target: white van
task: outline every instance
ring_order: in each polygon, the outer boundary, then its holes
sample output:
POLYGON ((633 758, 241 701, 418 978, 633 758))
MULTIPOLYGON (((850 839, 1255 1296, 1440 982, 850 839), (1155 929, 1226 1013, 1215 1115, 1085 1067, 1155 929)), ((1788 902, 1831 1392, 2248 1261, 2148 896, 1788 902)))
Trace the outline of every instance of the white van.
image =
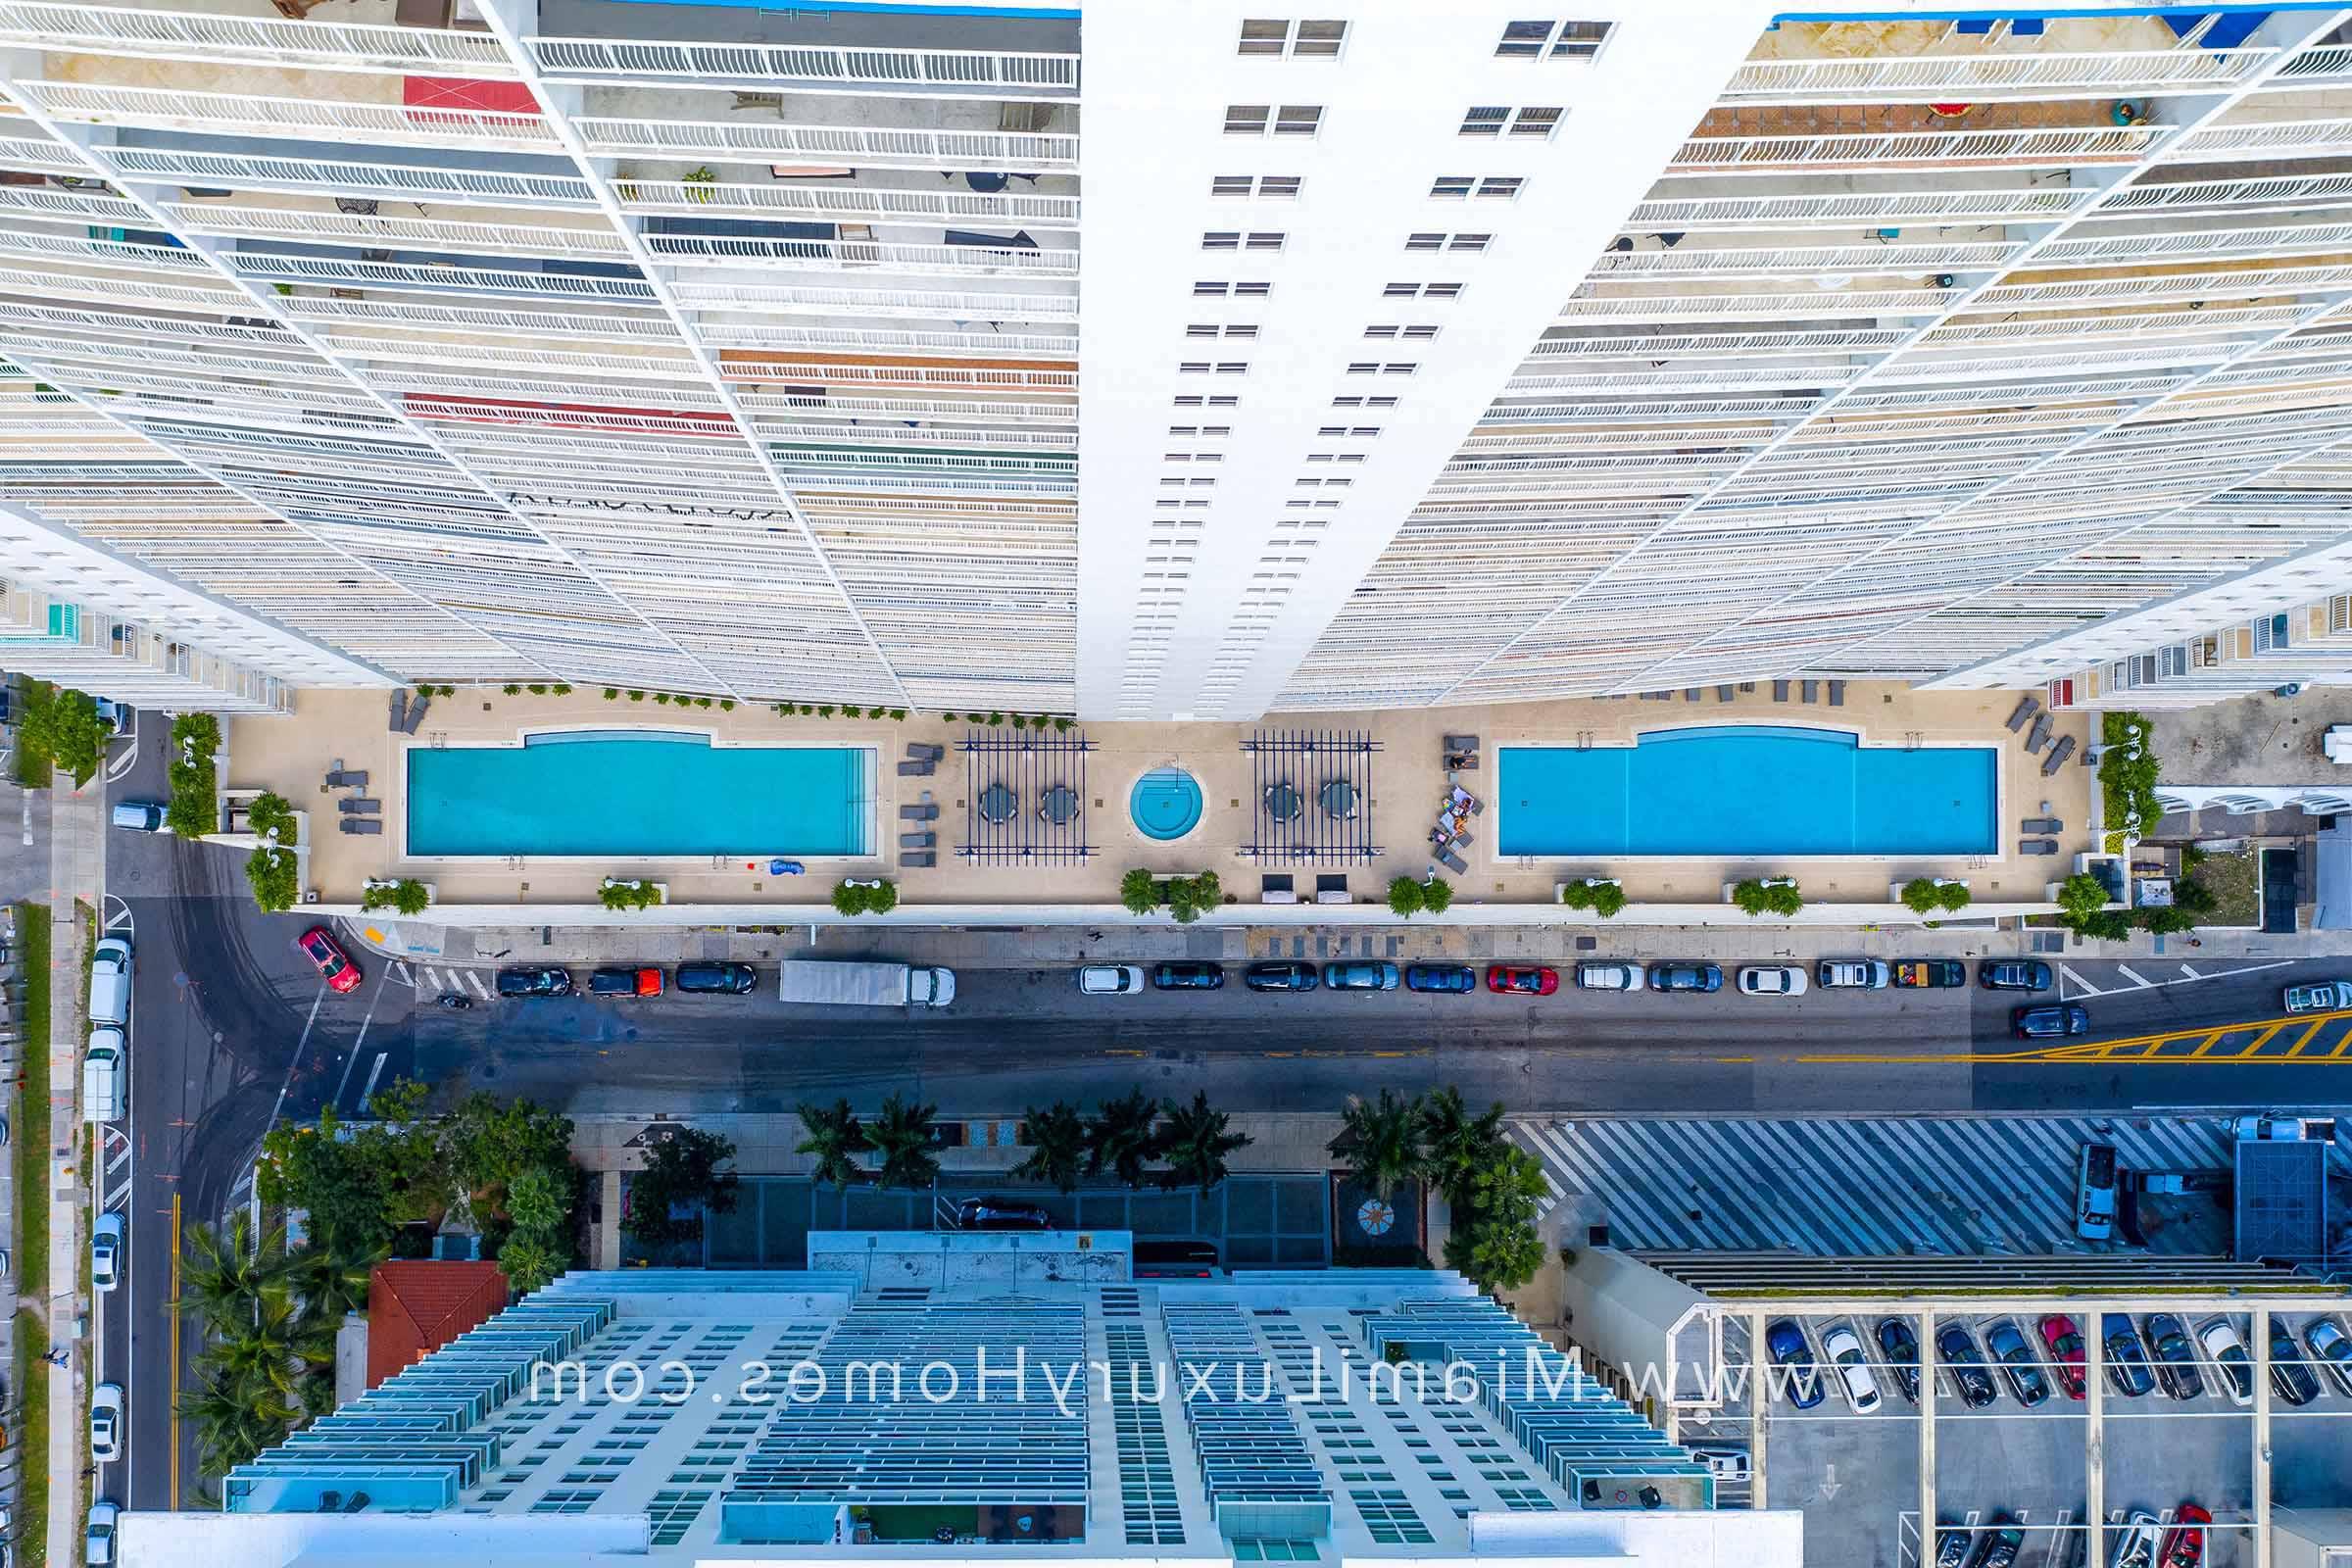
POLYGON ((130 995, 133 967, 132 949, 127 941, 117 937, 108 937, 98 942, 93 949, 90 985, 89 1017, 93 1024, 111 1024, 126 1028, 129 1021, 130 995))
POLYGON ((86 1043, 83 1064, 81 1116, 84 1121, 108 1122, 121 1119, 124 1113, 124 1094, 126 1082, 126 1043, 122 1028, 112 1025, 101 1025, 93 1028, 86 1043))

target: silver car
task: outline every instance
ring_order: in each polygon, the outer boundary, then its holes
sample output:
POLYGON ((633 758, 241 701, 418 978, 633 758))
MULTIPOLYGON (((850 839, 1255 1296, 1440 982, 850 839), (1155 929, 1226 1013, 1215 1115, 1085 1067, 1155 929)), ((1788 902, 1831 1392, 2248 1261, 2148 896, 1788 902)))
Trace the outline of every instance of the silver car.
POLYGON ((99 1463, 112 1463, 122 1456, 124 1414, 124 1391, 119 1383, 105 1383, 91 1391, 88 1423, 89 1446, 92 1459, 99 1463))
POLYGON ((1617 962, 1579 963, 1575 971, 1575 984, 1580 989, 1627 992, 1640 992, 1645 983, 1645 969, 1642 964, 1617 962))

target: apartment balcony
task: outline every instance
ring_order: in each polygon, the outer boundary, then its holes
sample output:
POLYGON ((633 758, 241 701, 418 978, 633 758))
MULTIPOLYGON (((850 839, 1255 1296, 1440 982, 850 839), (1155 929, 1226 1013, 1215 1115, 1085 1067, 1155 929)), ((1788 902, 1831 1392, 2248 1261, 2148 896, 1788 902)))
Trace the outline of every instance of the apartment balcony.
POLYGON ((386 215, 376 200, 255 192, 226 199, 163 203, 160 208, 181 233, 213 235, 244 241, 287 241, 313 244, 583 260, 626 260, 627 245, 597 213, 571 215, 519 208, 459 207, 451 217, 386 215))
POLYGON ((1936 188, 1923 190, 1912 180, 1896 191, 1856 191, 1852 177, 1792 178, 1787 185, 1810 184, 1810 189, 1781 188, 1759 193, 1753 181, 1724 179, 1721 183, 1739 188, 1701 194, 1702 176, 1683 178, 1634 207, 1622 231, 1628 235, 1816 225, 1875 229, 1882 226, 2046 222, 2061 219, 2097 199, 2096 189, 2054 183, 2029 185, 1999 173, 1954 175, 1939 171, 1936 188), (1956 183, 1965 177, 1986 181, 1980 187, 1956 183))
POLYGON ((2181 164, 2352 157, 2352 117, 2339 108, 2330 113, 2298 112, 2296 105, 2255 97, 2230 109, 2217 123, 2186 133, 2164 147, 2165 164, 2181 164))
POLYGON ((704 312, 695 320, 699 337, 711 348, 760 350, 782 354, 802 353, 967 356, 994 361, 1047 360, 1065 367, 1077 363, 1078 341, 1074 334, 988 330, 988 322, 970 321, 971 331, 885 328, 856 318, 779 321, 759 317, 729 318, 704 312))
POLYGON ((988 289, 894 287, 880 281, 869 287, 845 279, 840 284, 777 282, 772 273, 744 271, 740 276, 721 271, 692 273, 673 282, 671 291, 683 309, 718 314, 705 318, 744 322, 779 317, 830 316, 860 320, 982 320, 1027 327, 1058 326, 1075 328, 1079 306, 1074 284, 1054 278, 1024 287, 1018 279, 988 289))
POLYGON ((430 251, 408 253, 387 246, 304 246, 283 251, 239 248, 225 258, 239 275, 275 286, 337 289, 377 288, 508 299, 542 304, 554 302, 658 305, 653 287, 635 275, 633 267, 615 263, 572 262, 529 252, 466 264, 430 251))
MULTIPOLYGON (((362 209, 370 202, 432 203, 467 207, 595 211, 595 190, 564 161, 501 156, 508 169, 452 167, 410 161, 374 161, 342 156, 345 148, 288 143, 266 152, 220 152, 202 148, 100 145, 92 150, 119 180, 178 185, 182 193, 266 191, 325 195, 362 209)), ((451 152, 437 155, 455 166, 466 155, 451 152)))
POLYGON ((776 387, 760 381, 741 384, 736 395, 739 406, 765 425, 770 419, 912 421, 945 420, 985 424, 1066 424, 1076 419, 1075 386, 1056 392, 990 392, 975 396, 898 394, 882 389, 842 391, 828 386, 805 383, 776 387))
MULTIPOLYGON (((86 174, 86 166, 79 157, 55 140, 38 134, 30 136, 0 137, 0 169, 79 176, 86 174)), ((34 129, 27 125, 19 128, 34 129)))
POLYGON ((273 136, 362 145, 404 145, 561 153, 554 131, 537 114, 404 101, 406 78, 176 62, 170 64, 171 85, 120 80, 145 66, 148 76, 159 73, 145 62, 52 54, 47 65, 55 78, 16 82, 16 90, 58 120, 73 123, 224 136, 273 136))
POLYGON ((1936 116, 1924 105, 1883 104, 1715 109, 1708 114, 1663 172, 1666 176, 1903 170, 2058 169, 2093 165, 2137 163, 2169 130, 2144 122, 2124 128, 2114 124, 2112 101, 2056 101, 1983 105, 1962 119, 1936 116))
POLYGON ((1591 281, 1718 278, 1750 279, 1769 274, 1835 275, 1866 289, 1915 281, 1922 272, 1994 270, 2004 265, 2024 244, 1996 227, 1964 229, 1959 237, 1918 242, 1865 232, 1842 244, 1819 244, 1820 235, 1793 242, 1770 233, 1749 232, 1709 243, 1684 239, 1671 247, 1612 249, 1600 255, 1588 276, 1591 281))
POLYGON ((2278 51, 2270 47, 2205 48, 2178 44, 2153 50, 2069 51, 2059 47, 1992 53, 1941 53, 1847 58, 1752 60, 1734 74, 1721 94, 1724 102, 1736 104, 1813 104, 1856 101, 1977 104, 2097 96, 2129 98, 2157 94, 2216 93, 2229 91, 2260 71, 2278 51))
POLYGON ((691 82, 697 84, 723 83, 770 91, 902 97, 957 97, 1011 101, 1076 99, 1079 79, 1078 54, 732 42, 705 42, 544 36, 525 39, 525 48, 546 80, 570 84, 691 82))
POLYGON ((955 99, 915 102, 800 95, 782 92, 725 92, 682 84, 655 86, 590 85, 572 123, 595 155, 729 161, 741 164, 848 170, 1014 171, 1072 174, 1078 158, 1075 105, 955 99))
MULTIPOLYGON (((1042 190, 1043 176, 1024 176, 1029 187, 982 192, 921 172, 864 171, 842 178, 777 180, 764 173, 755 183, 740 179, 741 166, 728 166, 716 180, 691 181, 684 176, 695 172, 678 163, 627 160, 612 176, 612 187, 624 210, 636 214, 760 217, 789 220, 865 223, 911 223, 1075 230, 1080 214, 1075 178, 1055 176, 1053 183, 1063 190, 1042 190)), ((1014 176, 998 174, 987 177, 1002 186, 1014 176)))
POLYGON ((796 270, 880 271, 950 276, 1076 277, 1078 258, 1074 234, 1048 231, 1043 241, 1021 228, 1005 233, 1002 222, 987 230, 903 228, 877 233, 871 225, 654 215, 647 220, 646 247, 659 259, 689 266, 741 266, 748 263, 778 263, 796 270))
POLYGON ((46 0, 9 0, 0 6, 0 40, 37 49, 129 56, 161 61, 368 72, 418 73, 449 76, 512 77, 514 74, 498 39, 488 33, 337 22, 315 18, 287 21, 264 0, 226 0, 245 14, 220 14, 109 6, 50 3, 46 0))

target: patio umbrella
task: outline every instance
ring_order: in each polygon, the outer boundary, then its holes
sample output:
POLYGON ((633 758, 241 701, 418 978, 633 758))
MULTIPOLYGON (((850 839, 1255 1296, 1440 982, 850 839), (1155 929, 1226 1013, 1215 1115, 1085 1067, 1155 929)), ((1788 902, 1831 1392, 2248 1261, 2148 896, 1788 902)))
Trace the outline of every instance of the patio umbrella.
POLYGON ((1319 796, 1322 808, 1331 817, 1343 820, 1352 819, 1355 814, 1355 796, 1351 782, 1344 778, 1335 778, 1325 782, 1320 789, 1319 796))
POLYGON ((1017 800, 1013 791, 1000 781, 986 786, 979 799, 978 809, 983 819, 993 824, 999 824, 1011 820, 1017 808, 1017 800))
POLYGON ((1067 825, 1075 816, 1078 806, 1076 794, 1065 785, 1054 785, 1045 792, 1041 804, 1041 815, 1055 826, 1067 825))
POLYGON ((1298 819, 1302 808, 1298 793, 1288 781, 1269 786, 1264 799, 1265 809, 1273 820, 1286 823, 1298 819))

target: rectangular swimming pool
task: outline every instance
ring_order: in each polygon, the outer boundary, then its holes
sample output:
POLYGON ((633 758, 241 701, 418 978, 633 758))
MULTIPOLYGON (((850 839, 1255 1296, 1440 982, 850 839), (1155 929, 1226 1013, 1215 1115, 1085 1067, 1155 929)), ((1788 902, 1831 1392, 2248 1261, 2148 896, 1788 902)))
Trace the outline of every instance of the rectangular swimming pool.
POLYGON ((1852 732, 1785 726, 1705 726, 1643 733, 1633 748, 1501 748, 1494 801, 1497 852, 1504 856, 1812 856, 1981 855, 1997 853, 1997 752, 1991 747, 1864 748, 1852 732))
POLYGON ((706 736, 640 731, 601 731, 535 734, 517 748, 414 748, 408 753, 406 854, 416 857, 534 856, 675 857, 719 855, 859 856, 872 853, 874 752, 869 748, 718 749, 706 736))

